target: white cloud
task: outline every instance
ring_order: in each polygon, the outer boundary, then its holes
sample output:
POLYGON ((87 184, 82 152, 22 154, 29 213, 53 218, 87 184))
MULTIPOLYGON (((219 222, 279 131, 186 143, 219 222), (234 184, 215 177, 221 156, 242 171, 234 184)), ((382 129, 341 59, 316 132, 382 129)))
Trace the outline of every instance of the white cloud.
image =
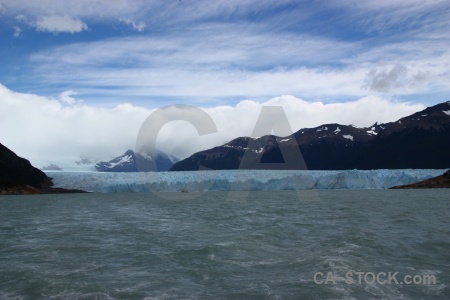
POLYGON ((47 159, 76 161, 80 156, 85 156, 97 158, 114 156, 130 147, 133 147, 140 124, 148 114, 149 110, 119 106, 114 109, 106 109, 84 105, 66 106, 59 101, 31 94, 14 93, 0 84, 0 102, 2 106, 0 113, 0 141, 21 155, 31 159, 47 158, 47 159))
POLYGON ((18 26, 14 26, 14 31, 13 36, 17 38, 18 37, 20 37, 22 33, 22 29, 19 27, 18 26))
POLYGON ((80 66, 88 65, 93 66, 111 63, 119 64, 123 61, 128 68, 137 65, 154 65, 166 67, 172 67, 178 65, 190 66, 194 65, 205 66, 212 66, 217 69, 231 65, 243 68, 266 68, 274 65, 285 66, 320 63, 347 57, 362 50, 357 43, 351 43, 303 34, 275 33, 259 33, 262 28, 255 26, 241 26, 230 24, 220 24, 222 25, 195 26, 185 30, 168 35, 160 36, 144 36, 106 39, 94 42, 84 43, 76 43, 51 49, 32 55, 37 60, 54 61, 58 63, 67 63, 80 66))
POLYGON ((146 23, 142 21, 136 22, 129 19, 125 19, 123 20, 122 20, 125 24, 129 25, 134 29, 139 32, 142 32, 146 27, 146 23))
POLYGON ((309 95, 364 95, 368 93, 361 88, 366 70, 355 68, 331 68, 315 66, 303 67, 304 63, 313 64, 338 59, 359 49, 358 45, 305 35, 297 38, 289 34, 256 34, 257 28, 248 28, 244 30, 232 25, 194 27, 189 33, 176 34, 166 37, 134 37, 106 40, 90 43, 80 43, 56 48, 32 55, 32 61, 43 67, 37 69, 37 80, 45 80, 45 84, 62 83, 61 80, 68 81, 88 89, 97 86, 115 86, 114 92, 111 97, 121 95, 166 96, 201 97, 269 97, 280 94, 309 95), (114 68, 96 68, 110 65, 114 68))
POLYGON ((448 14, 450 10, 450 6, 447 0, 436 0, 422 1, 418 0, 398 1, 383 0, 371 1, 346 0, 336 1, 329 1, 313 5, 307 5, 301 1, 289 0, 278 1, 264 0, 237 0, 195 1, 186 0, 180 1, 174 1, 156 0, 152 1, 138 0, 95 0, 68 0, 64 1, 54 0, 0 0, 0 8, 8 15, 23 14, 34 22, 46 16, 64 16, 76 20, 81 20, 86 23, 97 22, 127 20, 143 20, 134 24, 130 23, 136 30, 143 28, 144 24, 153 28, 160 26, 169 27, 174 24, 192 23, 207 21, 227 16, 239 21, 246 20, 246 16, 257 16, 256 21, 261 13, 274 12, 274 16, 270 14, 267 18, 269 22, 266 29, 270 30, 294 24, 300 20, 307 20, 317 13, 337 11, 340 13, 329 14, 329 19, 324 21, 324 25, 328 24, 349 24, 353 29, 370 32, 374 31, 383 32, 388 30, 401 28, 406 30, 408 35, 411 31, 419 34, 423 32, 437 34, 449 37, 449 25, 448 14), (291 6, 290 10, 283 9, 287 5, 291 6))
POLYGON ((305 97, 360 97, 370 95, 373 91, 399 95, 408 95, 412 93, 422 93, 437 89, 447 91, 450 83, 449 69, 450 52, 447 41, 395 42, 367 48, 361 46, 359 42, 352 43, 306 35, 294 35, 287 33, 274 33, 260 34, 258 25, 244 28, 228 24, 224 25, 205 25, 194 27, 181 33, 162 37, 146 36, 111 39, 87 43, 80 43, 54 48, 32 55, 32 62, 37 65, 35 80, 42 81, 44 85, 63 84, 66 80, 92 92, 98 87, 115 87, 110 94, 107 89, 102 90, 109 98, 131 96, 162 97, 211 97, 218 99, 225 97, 256 98, 267 98, 282 94, 289 94, 305 97), (397 65, 407 68, 407 76, 402 76, 393 68, 397 65), (383 76, 387 72, 392 76, 383 76))
MULTIPOLYGON (((73 162, 82 156, 97 159, 108 159, 123 153, 126 149, 134 149, 139 128, 145 119, 153 110, 138 107, 125 103, 109 109, 85 105, 65 106, 59 101, 32 94, 15 93, 0 84, 0 129, 0 142, 22 156, 29 158, 33 163, 47 160, 73 162)), ((244 100, 233 106, 221 106, 202 108, 209 114, 216 124, 219 133, 198 137, 194 127, 182 121, 177 121, 163 127, 158 137, 157 146, 160 150, 179 157, 186 157, 194 152, 220 145, 236 137, 250 136, 262 105, 279 105, 283 106, 293 130, 297 131, 301 128, 318 126, 325 123, 353 124, 359 126, 369 126, 376 122, 390 122, 425 108, 420 104, 399 103, 374 96, 362 98, 356 101, 341 103, 325 104, 321 102, 309 102, 290 96, 281 96, 262 102, 244 100)), ((60 100, 70 98, 74 94, 71 90, 60 94, 60 100)))
POLYGON ((178 1, 154 0, 153 1, 141 0, 98 0, 94 1, 90 0, 68 0, 64 1, 56 0, 36 0, 32 1, 26 0, 0 0, 0 7, 3 6, 5 11, 12 14, 22 13, 29 16, 33 19, 48 15, 65 15, 77 18, 95 20, 104 20, 137 19, 143 20, 146 16, 154 25, 163 22, 169 23, 175 22, 195 20, 228 14, 233 14, 242 15, 248 13, 256 13, 262 9, 271 9, 292 1, 250 0, 218 0, 213 2, 207 1, 192 1, 188 0, 178 1))
MULTIPOLYGON (((164 10, 172 10, 178 13, 181 5, 176 2, 168 5, 167 1, 121 0, 98 0, 94 1, 88 0, 35 0, 31 1, 27 0, 0 0, 0 7, 7 17, 12 17, 19 14, 28 20, 30 25, 40 31, 50 32, 54 33, 61 32, 77 33, 87 29, 87 24, 105 22, 111 24, 125 18, 129 20, 138 19, 142 20, 150 14, 155 22, 160 22, 162 16, 154 12, 164 10)), ((131 21, 127 24, 131 26, 136 30, 141 31, 146 27, 145 21, 135 22, 131 21)))
POLYGON ((78 95, 77 94, 79 93, 70 90, 68 91, 62 92, 59 96, 59 101, 66 104, 71 105, 82 102, 82 100, 78 100, 70 96, 78 95))
POLYGON ((39 31, 46 31, 55 33, 62 32, 73 33, 80 32, 84 30, 88 29, 88 27, 85 23, 78 19, 73 18, 64 16, 47 16, 41 18, 37 20, 36 25, 36 29, 39 31))
POLYGON ((85 0, 69 0, 65 1, 53 0, 36 0, 32 1, 24 0, 17 0, 13 1, 7 0, 0 0, 0 5, 3 5, 5 11, 16 14, 19 13, 33 17, 38 17, 48 15, 62 15, 84 17, 98 16, 99 17, 106 16, 110 17, 119 16, 120 14, 137 13, 146 7, 146 1, 120 0, 113 1, 107 0, 99 0, 95 1, 85 0))
POLYGON ((27 18, 22 14, 20 14, 16 16, 15 19, 22 22, 26 22, 27 20, 27 18))
POLYGON ((353 0, 331 1, 312 6, 303 5, 297 1, 243 0, 193 1, 91 0, 62 1, 50 0, 0 0, 6 14, 15 18, 15 22, 22 22, 20 28, 26 30, 24 23, 36 26, 38 30, 53 32, 80 32, 101 23, 111 25, 119 21, 143 33, 138 36, 121 37, 82 43, 66 43, 62 46, 41 48, 39 53, 30 53, 31 62, 24 67, 23 80, 43 87, 69 89, 93 93, 85 100, 93 99, 93 94, 115 101, 123 101, 124 97, 148 97, 157 98, 172 97, 203 98, 208 97, 217 100, 225 97, 266 99, 281 94, 289 94, 309 98, 332 97, 352 99, 369 95, 373 92, 400 95, 438 91, 448 94, 450 81, 449 71, 450 51, 448 45, 450 26, 448 1, 359 1, 353 0), (407 71, 402 75, 396 65, 405 67, 407 71), (330 18, 322 19, 325 11, 330 18), (328 14, 332 10, 340 13, 328 14))
POLYGON ((431 0, 427 1, 415 0, 399 0, 395 1, 387 0, 366 1, 352 0, 343 0, 330 2, 331 6, 338 6, 348 12, 347 19, 353 26, 357 25, 360 30, 371 32, 380 32, 385 34, 392 30, 398 34, 399 30, 405 35, 428 33, 439 34, 449 38, 450 34, 448 31, 450 24, 448 16, 450 12, 450 3, 446 0, 431 0))
POLYGON ((427 74, 419 70, 414 70, 402 64, 398 63, 392 66, 380 67, 375 67, 369 71, 366 78, 366 82, 365 86, 371 90, 377 92, 390 93, 394 92, 401 93, 413 93, 422 90, 424 85, 427 81, 427 74))

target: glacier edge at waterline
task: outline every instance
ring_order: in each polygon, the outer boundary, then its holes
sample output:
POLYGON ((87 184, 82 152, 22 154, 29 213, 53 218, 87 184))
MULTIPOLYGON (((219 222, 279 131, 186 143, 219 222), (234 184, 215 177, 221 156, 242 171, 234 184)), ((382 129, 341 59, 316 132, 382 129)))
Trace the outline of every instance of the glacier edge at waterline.
POLYGON ((423 169, 403 169, 399 170, 354 170, 332 171, 286 170, 236 170, 202 171, 130 173, 75 172, 46 172, 48 176, 53 178, 54 186, 69 189, 79 189, 92 192, 175 192, 186 190, 190 192, 238 190, 297 190, 320 189, 383 189, 398 185, 408 184, 423 180, 443 174, 447 170, 423 169))

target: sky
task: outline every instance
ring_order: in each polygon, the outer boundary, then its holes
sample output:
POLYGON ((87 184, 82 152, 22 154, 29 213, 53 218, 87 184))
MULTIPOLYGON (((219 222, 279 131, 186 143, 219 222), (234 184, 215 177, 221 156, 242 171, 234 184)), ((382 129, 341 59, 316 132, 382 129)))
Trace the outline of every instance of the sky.
POLYGON ((244 0, 209 1, 167 0, 144 1, 136 0, 67 0, 0 0, 0 142, 34 162, 40 159, 71 160, 84 156, 99 159, 115 156, 129 148, 133 148, 139 127, 148 115, 157 108, 174 104, 197 105, 209 113, 218 126, 218 133, 206 138, 198 138, 194 129, 181 122, 167 127, 157 138, 161 150, 181 158, 203 149, 224 143, 237 136, 250 135, 261 105, 284 105, 293 130, 335 122, 365 127, 377 122, 392 121, 432 105, 450 100, 450 2, 446 0, 373 1, 339 0, 334 1, 244 0))

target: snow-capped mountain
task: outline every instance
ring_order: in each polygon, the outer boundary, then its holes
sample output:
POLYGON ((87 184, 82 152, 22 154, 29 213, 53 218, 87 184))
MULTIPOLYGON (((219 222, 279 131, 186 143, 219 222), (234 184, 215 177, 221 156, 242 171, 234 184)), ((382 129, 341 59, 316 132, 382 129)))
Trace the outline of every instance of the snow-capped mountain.
POLYGON ((136 152, 132 150, 127 150, 124 154, 113 159, 107 162, 100 162, 95 165, 96 170, 102 172, 136 172, 159 171, 168 171, 172 166, 175 161, 165 154, 160 153, 153 155, 147 155, 136 152))
POLYGON ((196 153, 189 157, 176 163, 170 170, 175 171, 186 171, 206 168, 215 170, 244 168, 285 169, 333 170, 352 169, 391 169, 424 168, 441 169, 450 167, 450 101, 428 108, 394 122, 383 124, 376 123, 366 128, 337 124, 326 124, 313 128, 300 129, 291 136, 287 137, 279 137, 272 135, 265 136, 258 138, 240 137, 220 146, 196 153), (285 152, 298 146, 304 160, 303 164, 285 163, 280 146, 285 152), (249 163, 241 164, 244 155, 249 163))

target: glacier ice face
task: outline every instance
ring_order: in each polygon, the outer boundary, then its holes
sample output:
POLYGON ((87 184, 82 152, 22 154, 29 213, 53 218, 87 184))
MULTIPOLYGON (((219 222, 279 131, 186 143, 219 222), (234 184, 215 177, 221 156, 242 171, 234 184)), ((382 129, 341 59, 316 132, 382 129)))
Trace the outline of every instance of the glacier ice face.
POLYGON ((54 186, 71 189, 80 189, 93 192, 178 192, 184 189, 191 192, 234 190, 294 190, 317 189, 382 189, 398 185, 409 184, 443 174, 447 170, 420 170, 407 169, 403 170, 361 170, 327 171, 283 170, 232 170, 210 171, 161 172, 117 173, 81 172, 47 172, 48 176, 53 178, 54 186))

